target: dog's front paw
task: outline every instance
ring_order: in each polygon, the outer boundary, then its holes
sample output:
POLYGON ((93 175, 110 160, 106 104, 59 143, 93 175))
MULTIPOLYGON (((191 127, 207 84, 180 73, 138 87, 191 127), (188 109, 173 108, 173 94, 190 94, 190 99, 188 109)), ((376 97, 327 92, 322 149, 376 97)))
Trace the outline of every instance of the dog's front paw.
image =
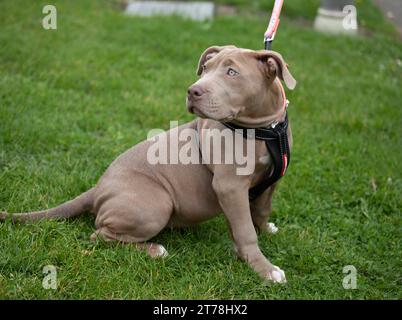
POLYGON ((269 271, 267 276, 266 279, 273 282, 274 283, 287 283, 284 271, 280 269, 280 268, 276 266, 271 266, 273 267, 272 270, 269 271))
POLYGON ((266 231, 270 234, 276 234, 279 230, 279 228, 273 223, 267 223, 266 227, 266 231))

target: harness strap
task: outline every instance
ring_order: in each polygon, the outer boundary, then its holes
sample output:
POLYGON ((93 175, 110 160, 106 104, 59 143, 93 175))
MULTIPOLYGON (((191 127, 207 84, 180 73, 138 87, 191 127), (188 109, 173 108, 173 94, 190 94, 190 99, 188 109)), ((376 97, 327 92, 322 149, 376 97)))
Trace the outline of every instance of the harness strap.
MULTIPOLYGON (((267 149, 271 156, 273 163, 273 168, 267 168, 266 176, 261 182, 249 190, 249 197, 250 201, 254 200, 259 197, 262 193, 279 180, 285 174, 290 162, 290 151, 287 132, 288 126, 288 117, 286 113, 285 119, 283 122, 279 123, 274 127, 255 128, 255 139, 265 141, 267 149)), ((232 123, 222 123, 228 128, 235 132, 240 129, 243 135, 243 138, 247 139, 252 138, 247 132, 247 128, 236 125, 232 123)))

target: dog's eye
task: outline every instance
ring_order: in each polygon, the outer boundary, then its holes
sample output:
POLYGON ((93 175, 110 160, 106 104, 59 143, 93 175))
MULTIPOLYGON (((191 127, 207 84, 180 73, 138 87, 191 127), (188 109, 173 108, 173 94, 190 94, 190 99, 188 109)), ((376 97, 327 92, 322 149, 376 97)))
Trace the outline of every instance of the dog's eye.
POLYGON ((238 72, 231 68, 229 68, 227 72, 227 75, 231 76, 235 76, 239 74, 238 72))

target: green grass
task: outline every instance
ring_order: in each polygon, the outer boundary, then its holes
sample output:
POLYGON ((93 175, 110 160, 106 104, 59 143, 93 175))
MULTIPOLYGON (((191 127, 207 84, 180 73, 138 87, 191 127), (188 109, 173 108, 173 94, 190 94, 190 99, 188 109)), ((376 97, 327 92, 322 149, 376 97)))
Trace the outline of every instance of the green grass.
MULTIPOLYGON (((396 35, 395 29, 390 22, 383 19, 381 13, 371 0, 355 0, 357 11, 358 22, 360 27, 369 31, 374 31, 389 34, 396 35)), ((321 2, 320 0, 289 0, 284 2, 281 18, 287 17, 295 19, 305 19, 306 21, 310 21, 314 20, 321 2)), ((237 6, 239 13, 250 11, 260 11, 265 12, 267 21, 274 5, 275 0, 218 0, 214 2, 221 4, 237 6)))
MULTIPOLYGON (((384 33, 375 33, 370 37, 333 37, 321 34, 288 19, 282 22, 274 48, 283 54, 298 82, 296 90, 288 94, 291 101, 289 112, 295 140, 291 166, 274 197, 272 220, 281 228, 276 236, 261 235, 258 242, 268 258, 286 271, 288 284, 265 286, 248 266, 235 258, 224 219, 220 217, 192 229, 165 231, 155 239, 168 249, 170 256, 163 260, 153 260, 127 246, 89 242, 95 220, 87 215, 71 221, 47 221, 24 225, 0 224, 0 298, 11 299, 177 298, 304 299, 402 299, 401 228, 402 156, 401 152, 402 44, 384 33), (59 288, 55 291, 42 289, 42 268, 50 263, 58 269, 59 288), (358 271, 356 291, 342 288, 342 267, 353 264, 358 271)), ((142 19, 122 16, 108 1, 53 1, 58 7, 58 31, 46 31, 41 28, 42 7, 45 1, 0 1, 0 210, 15 212, 50 207, 69 199, 91 187, 114 158, 126 149, 144 139, 151 128, 169 128, 169 120, 189 121, 194 117, 187 113, 184 102, 187 87, 196 80, 195 69, 200 53, 212 44, 235 44, 241 47, 260 49, 267 20, 262 16, 219 17, 212 23, 198 23, 175 18, 142 19)))

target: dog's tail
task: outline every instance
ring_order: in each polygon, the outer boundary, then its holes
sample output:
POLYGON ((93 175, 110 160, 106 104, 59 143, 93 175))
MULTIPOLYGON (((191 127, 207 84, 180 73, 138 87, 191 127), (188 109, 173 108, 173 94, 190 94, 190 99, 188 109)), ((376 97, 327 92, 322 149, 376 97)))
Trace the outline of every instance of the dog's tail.
POLYGON ((90 211, 92 209, 94 193, 94 188, 90 189, 79 196, 72 200, 66 202, 54 208, 49 209, 40 211, 25 213, 18 213, 12 214, 4 213, 0 213, 0 221, 3 221, 9 218, 11 218, 13 222, 21 222, 37 220, 44 219, 65 219, 69 218, 74 217, 82 213, 90 211))

